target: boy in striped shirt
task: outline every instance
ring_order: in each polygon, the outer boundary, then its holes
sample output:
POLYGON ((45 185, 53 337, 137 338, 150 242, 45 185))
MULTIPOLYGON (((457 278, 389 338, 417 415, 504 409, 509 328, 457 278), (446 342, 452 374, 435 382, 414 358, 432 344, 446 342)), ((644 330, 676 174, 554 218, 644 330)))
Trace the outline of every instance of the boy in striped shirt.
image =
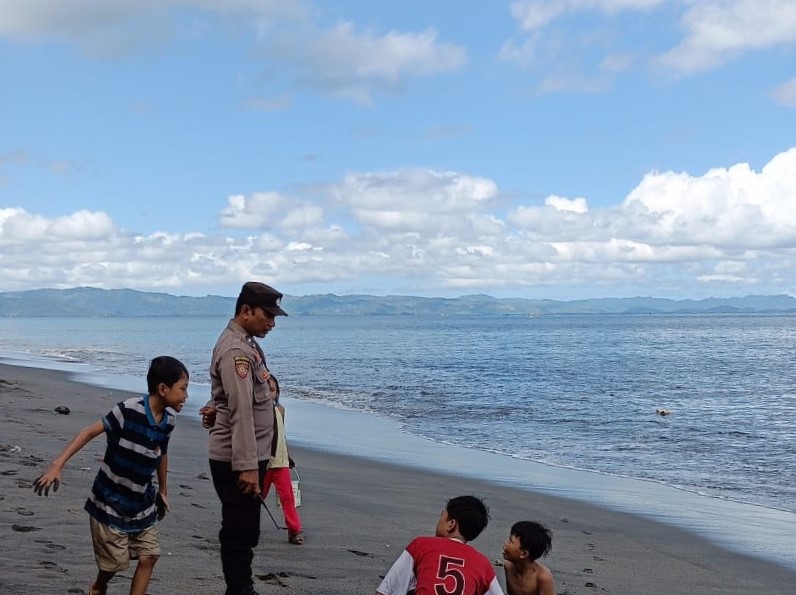
POLYGON ((47 471, 34 482, 34 489, 38 495, 48 495, 51 486, 57 492, 65 464, 91 440, 105 432, 107 439, 105 455, 85 507, 90 516, 91 533, 98 573, 89 590, 89 595, 106 595, 109 581, 116 573, 128 569, 130 558, 139 559, 131 582, 130 595, 145 595, 154 566, 160 554, 156 523, 163 518, 168 507, 167 490, 168 442, 176 420, 175 412, 180 412, 188 396, 189 372, 180 361, 170 356, 160 356, 151 361, 147 376, 148 396, 129 398, 119 403, 101 420, 81 430, 51 464, 47 471), (157 489, 153 481, 157 475, 157 489))

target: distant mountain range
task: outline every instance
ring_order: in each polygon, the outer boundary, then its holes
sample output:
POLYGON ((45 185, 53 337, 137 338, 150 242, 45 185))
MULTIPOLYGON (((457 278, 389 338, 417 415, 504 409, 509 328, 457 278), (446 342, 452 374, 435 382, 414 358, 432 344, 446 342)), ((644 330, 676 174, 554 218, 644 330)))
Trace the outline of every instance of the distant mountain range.
MULTIPOLYGON (((446 316, 479 315, 529 316, 572 314, 653 314, 796 313, 796 298, 787 295, 710 298, 699 300, 676 300, 646 297, 585 299, 566 301, 514 298, 496 298, 486 295, 473 295, 454 298, 429 298, 406 296, 386 296, 321 294, 305 296, 285 296, 281 304, 292 315, 431 315, 446 316)), ((139 291, 128 289, 109 290, 82 287, 62 290, 45 289, 16 292, 0 292, 0 317, 96 317, 175 316, 229 316, 233 314, 236 298, 217 296, 193 297, 139 291)))

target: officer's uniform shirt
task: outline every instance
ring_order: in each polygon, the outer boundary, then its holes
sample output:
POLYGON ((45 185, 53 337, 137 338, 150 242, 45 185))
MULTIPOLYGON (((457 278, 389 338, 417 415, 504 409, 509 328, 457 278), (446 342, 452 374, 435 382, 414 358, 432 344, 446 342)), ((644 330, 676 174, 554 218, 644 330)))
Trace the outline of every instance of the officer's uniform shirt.
POLYGON ((215 425, 210 429, 209 456, 211 460, 230 462, 234 472, 258 469, 258 462, 269 460, 274 432, 274 397, 271 393, 267 381, 269 375, 263 352, 253 337, 231 319, 227 327, 221 334, 214 348, 210 366, 211 388, 211 399, 217 410, 215 425))

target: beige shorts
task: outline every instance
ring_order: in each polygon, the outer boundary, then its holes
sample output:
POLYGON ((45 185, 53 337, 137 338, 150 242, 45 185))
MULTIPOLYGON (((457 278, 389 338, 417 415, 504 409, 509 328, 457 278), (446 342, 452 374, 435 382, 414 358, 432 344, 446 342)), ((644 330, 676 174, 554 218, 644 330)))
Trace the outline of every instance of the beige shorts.
POLYGON ((127 569, 131 558, 136 559, 142 556, 160 556, 160 550, 157 527, 153 526, 146 529, 139 533, 127 533, 105 525, 90 516, 90 525, 93 547, 97 566, 101 571, 112 572, 119 572, 127 569))

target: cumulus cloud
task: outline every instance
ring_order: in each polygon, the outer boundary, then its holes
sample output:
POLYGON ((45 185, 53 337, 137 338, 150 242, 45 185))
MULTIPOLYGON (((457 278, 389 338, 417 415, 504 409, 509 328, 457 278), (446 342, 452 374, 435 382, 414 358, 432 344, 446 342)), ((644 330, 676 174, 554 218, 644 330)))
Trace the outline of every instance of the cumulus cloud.
POLYGON ((6 289, 84 285, 154 289, 234 285, 254 275, 266 277, 297 294, 304 284, 334 286, 336 291, 389 278, 393 288, 436 295, 448 291, 498 292, 526 287, 584 287, 593 292, 622 285, 654 293, 662 286, 690 295, 699 287, 726 289, 756 287, 768 292, 792 291, 791 272, 796 266, 796 212, 791 208, 796 191, 796 147, 773 157, 759 172, 743 162, 701 173, 649 172, 622 200, 605 207, 590 206, 586 197, 547 196, 543 201, 519 200, 507 212, 498 185, 492 180, 459 172, 417 169, 352 174, 325 187, 313 187, 311 197, 269 192, 231 196, 220 214, 224 232, 214 235, 161 231, 136 235, 117 227, 104 213, 83 211, 51 219, 16 208, 0 209, 0 282, 6 289))
POLYGON ((70 215, 51 219, 29 213, 23 209, 17 208, 0 209, 0 245, 12 246, 21 243, 34 242, 50 243, 54 240, 58 242, 66 240, 95 240, 110 236, 114 230, 113 224, 109 217, 103 213, 80 210, 70 215))
POLYGON ((294 77, 301 84, 322 89, 332 94, 366 103, 370 102, 374 92, 383 92, 400 89, 407 79, 459 70, 466 64, 467 52, 462 46, 439 41, 435 30, 431 28, 421 32, 405 32, 393 31, 383 34, 357 30, 353 23, 341 22, 327 30, 309 26, 300 36, 290 31, 263 40, 267 55, 276 62, 281 60, 295 69, 294 77))
POLYGON ((681 73, 688 74, 709 70, 718 66, 746 51, 760 50, 775 47, 796 46, 796 11, 791 0, 707 0, 690 5, 682 17, 681 25, 685 32, 685 38, 680 44, 660 57, 660 63, 681 73))
POLYGON ((437 232, 470 229, 473 221, 467 216, 484 210, 498 198, 498 187, 492 180, 465 175, 459 172, 414 169, 390 172, 347 175, 342 182, 330 190, 336 202, 351 209, 352 216, 367 228, 376 232, 425 230, 437 232))
MULTIPOLYGON (((591 85, 578 86, 565 84, 571 77, 561 72, 561 61, 576 58, 582 62, 595 63, 594 53, 603 53, 593 67, 604 74, 623 72, 640 61, 641 56, 634 56, 621 49, 621 44, 631 36, 614 31, 599 44, 587 43, 578 25, 566 18, 584 14, 596 19, 590 29, 610 28, 610 17, 621 14, 632 18, 657 10, 678 15, 681 38, 674 46, 655 48, 653 56, 646 61, 660 72, 684 76, 712 70, 747 53, 779 48, 796 48, 796 13, 792 0, 679 0, 674 2, 665 0, 516 0, 510 4, 510 11, 518 29, 518 35, 505 42, 499 55, 502 59, 523 68, 554 66, 547 78, 547 91, 574 90, 593 92, 598 89, 591 85)), ((779 101, 789 106, 789 93, 787 87, 775 92, 779 101)), ((607 80, 584 74, 580 78, 585 81, 607 80)))
MULTIPOLYGON (((294 85, 310 86, 334 95, 366 103, 371 102, 374 93, 399 89, 412 78, 436 75, 461 69, 466 64, 467 52, 461 45, 440 41, 433 27, 420 31, 390 31, 383 33, 358 29, 353 23, 344 21, 328 27, 319 24, 309 4, 300 0, 138 0, 64 2, 59 0, 5 0, 0 16, 0 38, 30 42, 54 40, 74 44, 95 55, 113 56, 135 50, 152 48, 186 32, 197 18, 207 17, 210 22, 234 18, 241 29, 254 35, 252 54, 258 56, 269 71, 291 71, 283 75, 294 85)), ((283 93, 270 97, 252 97, 244 103, 248 109, 270 111, 288 108, 292 102, 291 94, 283 93)), ((204 28, 194 25, 191 35, 204 28)))
POLYGON ((220 212, 220 223, 222 227, 242 229, 255 229, 275 224, 275 216, 281 205, 286 205, 290 200, 276 192, 256 193, 249 197, 242 195, 233 195, 228 198, 228 206, 220 212))
POLYGON ((420 169, 398 171, 363 174, 349 174, 334 190, 337 199, 341 203, 355 208, 409 210, 419 210, 426 213, 470 212, 497 199, 498 187, 492 180, 470 176, 457 172, 420 169))
POLYGON ((552 207, 558 211, 567 211, 577 213, 584 213, 588 212, 588 204, 585 198, 577 198, 573 200, 555 196, 550 196, 545 200, 545 204, 552 207))

